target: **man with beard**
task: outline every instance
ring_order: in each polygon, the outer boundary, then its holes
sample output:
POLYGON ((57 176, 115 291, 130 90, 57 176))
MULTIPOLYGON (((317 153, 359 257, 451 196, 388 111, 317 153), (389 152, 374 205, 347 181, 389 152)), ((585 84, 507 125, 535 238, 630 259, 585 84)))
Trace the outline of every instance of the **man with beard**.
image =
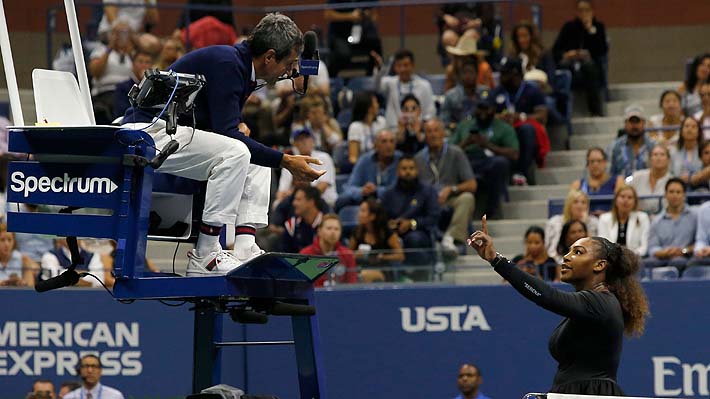
POLYGON ((624 135, 616 139, 608 152, 611 159, 610 175, 614 176, 619 175, 626 177, 631 176, 635 171, 648 168, 647 161, 655 143, 644 134, 645 126, 644 110, 639 104, 631 104, 625 110, 625 116, 624 135))
POLYGON ((489 218, 498 218, 501 197, 505 191, 511 167, 519 159, 519 143, 514 129, 507 123, 495 117, 495 102, 489 91, 484 91, 481 96, 474 112, 474 118, 461 122, 450 139, 451 143, 457 145, 464 150, 484 190, 478 190, 486 193, 485 212, 489 218))
MULTIPOLYGON (((388 188, 379 200, 384 204, 389 221, 388 225, 390 229, 398 234, 402 240, 405 249, 424 248, 432 248, 432 242, 431 237, 437 226, 440 210, 437 191, 431 185, 419 182, 416 160, 410 155, 403 155, 397 165, 397 179, 394 185, 388 188)), ((404 261, 409 265, 418 265, 427 264, 432 261, 430 254, 407 251, 404 261)))

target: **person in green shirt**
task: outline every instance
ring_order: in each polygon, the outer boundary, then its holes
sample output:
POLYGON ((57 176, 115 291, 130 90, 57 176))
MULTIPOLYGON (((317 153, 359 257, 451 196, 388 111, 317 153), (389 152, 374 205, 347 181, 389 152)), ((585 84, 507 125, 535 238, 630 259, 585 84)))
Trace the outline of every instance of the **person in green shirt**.
POLYGON ((474 113, 474 117, 460 122, 448 141, 462 148, 466 154, 474 171, 487 195, 485 210, 488 217, 500 217, 499 210, 501 197, 506 190, 511 168, 518 159, 519 155, 519 144, 515 130, 507 123, 495 118, 495 103, 489 92, 485 91, 480 97, 474 113))

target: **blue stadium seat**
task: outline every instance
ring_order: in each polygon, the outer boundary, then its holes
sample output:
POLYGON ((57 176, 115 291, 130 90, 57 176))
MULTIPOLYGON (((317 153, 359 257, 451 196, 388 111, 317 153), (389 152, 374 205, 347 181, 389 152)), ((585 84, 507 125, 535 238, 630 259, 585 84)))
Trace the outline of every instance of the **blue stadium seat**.
POLYGON ((568 70, 565 69, 561 70, 556 70, 552 79, 551 85, 553 89, 554 103, 555 108, 554 109, 558 111, 556 116, 560 118, 559 122, 566 125, 570 136, 572 133, 572 119, 573 103, 572 80, 572 73, 568 70))
POLYGON ((682 274, 681 279, 688 280, 695 280, 700 279, 704 280, 706 279, 710 279, 710 266, 693 266, 686 269, 682 274))
POLYGON ((336 190, 338 194, 342 193, 343 191, 344 186, 347 182, 350 176, 350 174, 337 174, 335 178, 336 186, 336 190))
POLYGON ((342 226, 342 237, 350 237, 358 223, 359 205, 350 205, 348 206, 342 207, 338 213, 342 226))
POLYGON ((332 106, 337 110, 337 103, 338 105, 337 99, 338 93, 342 90, 345 85, 343 79, 339 77, 330 78, 330 98, 332 106))
POLYGON ((355 77, 350 79, 347 83, 348 88, 355 92, 364 90, 369 91, 375 91, 375 81, 373 77, 365 76, 363 77, 355 77))
POLYGON ((679 272, 677 268, 673 266, 668 266, 664 267, 660 267, 651 269, 651 280, 676 280, 679 276, 679 272))
POLYGON ((422 77, 427 80, 431 84, 432 90, 434 95, 443 95, 445 91, 444 89, 445 83, 446 78, 444 74, 430 74, 428 75, 423 75, 422 77))
POLYGON ((339 111, 336 117, 336 119, 341 129, 347 137, 347 131, 350 124, 352 120, 352 109, 348 108, 339 111))

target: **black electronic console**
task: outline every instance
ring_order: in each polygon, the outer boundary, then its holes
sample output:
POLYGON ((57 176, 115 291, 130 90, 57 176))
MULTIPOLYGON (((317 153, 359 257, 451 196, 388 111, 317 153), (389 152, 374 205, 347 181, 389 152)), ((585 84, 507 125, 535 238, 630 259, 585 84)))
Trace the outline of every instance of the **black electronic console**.
MULTIPOLYGON (((178 73, 171 71, 161 71, 157 69, 148 69, 140 83, 134 85, 128 93, 130 103, 134 107, 150 111, 166 120, 166 133, 172 137, 176 132, 178 117, 189 112, 193 111, 195 98, 206 82, 205 76, 201 75, 178 73)), ((178 150, 179 144, 173 138, 160 152, 155 158, 146 164, 158 169, 168 156, 178 150)))

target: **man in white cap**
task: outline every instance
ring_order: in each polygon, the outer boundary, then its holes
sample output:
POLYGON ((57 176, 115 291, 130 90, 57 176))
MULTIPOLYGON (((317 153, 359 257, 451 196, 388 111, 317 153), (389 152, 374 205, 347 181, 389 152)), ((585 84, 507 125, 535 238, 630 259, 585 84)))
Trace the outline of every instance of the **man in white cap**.
POLYGON ((613 176, 621 175, 625 177, 632 175, 634 171, 647 168, 649 155, 652 150, 655 143, 646 136, 645 131, 645 121, 644 110, 639 104, 631 104, 625 110, 625 117, 624 134, 615 140, 612 144, 608 152, 611 160, 610 175, 613 176))

